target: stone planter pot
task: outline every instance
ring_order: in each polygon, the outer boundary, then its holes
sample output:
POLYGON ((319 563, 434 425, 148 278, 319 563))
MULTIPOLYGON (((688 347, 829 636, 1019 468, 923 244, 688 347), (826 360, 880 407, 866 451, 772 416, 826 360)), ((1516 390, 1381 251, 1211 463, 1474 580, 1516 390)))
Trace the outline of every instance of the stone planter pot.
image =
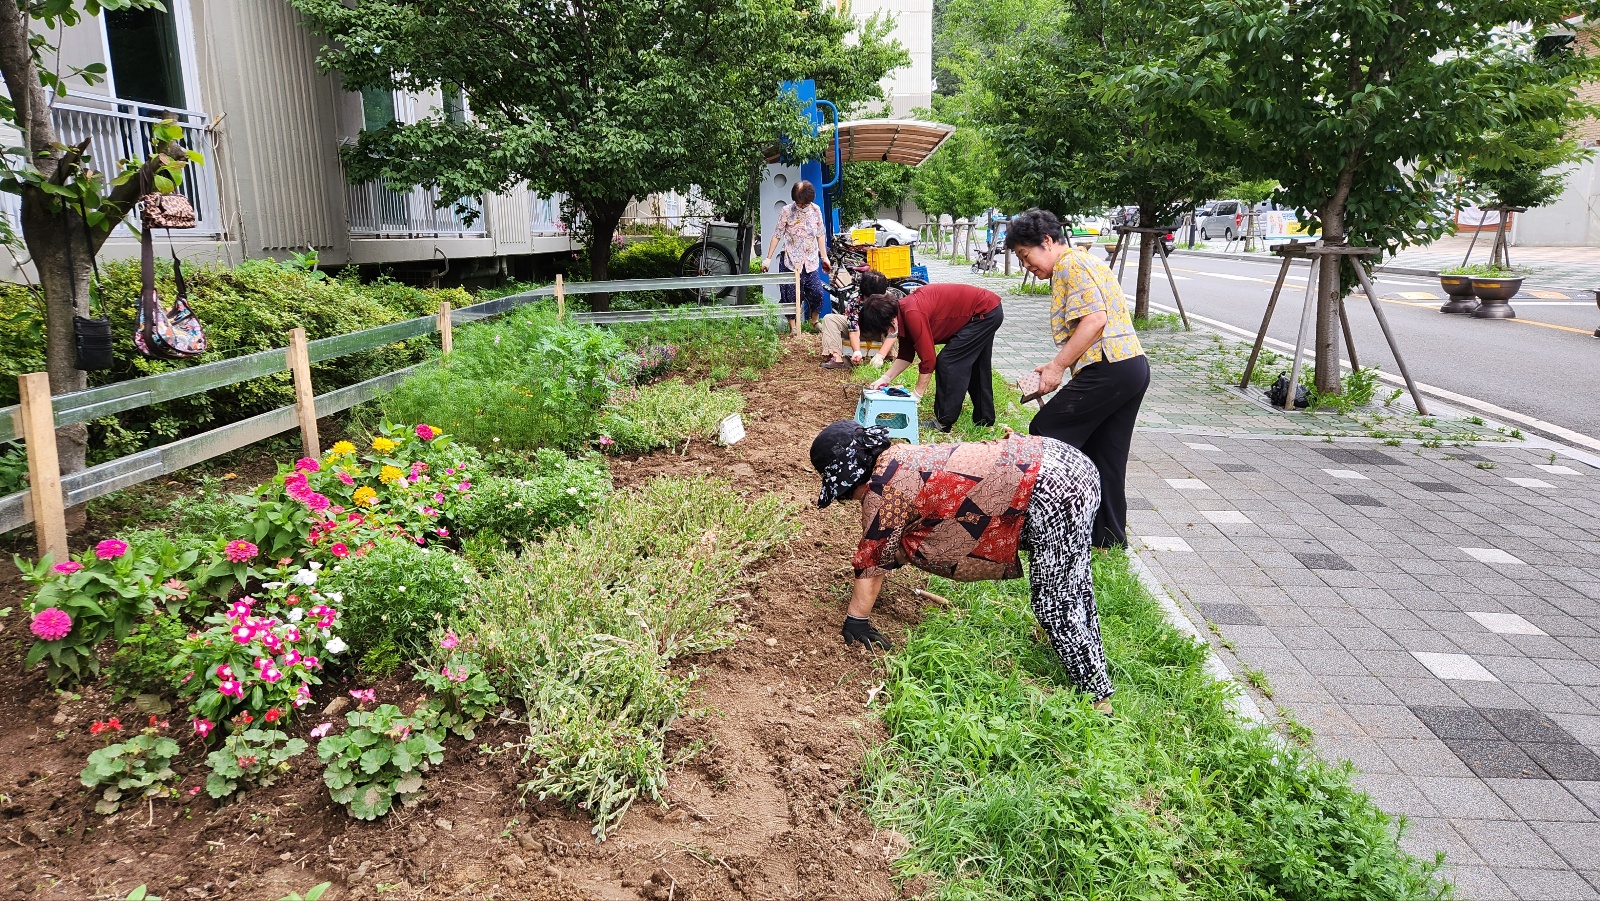
POLYGON ((1477 307, 1478 303, 1473 291, 1472 277, 1462 275, 1440 275, 1441 286, 1449 298, 1440 308, 1441 313, 1470 313, 1477 307))
POLYGON ((1523 282, 1523 278, 1491 278, 1473 277, 1471 280, 1473 291, 1480 301, 1479 305, 1471 314, 1476 318, 1501 319, 1510 319, 1517 318, 1515 312, 1508 302, 1512 298, 1519 292, 1523 282))

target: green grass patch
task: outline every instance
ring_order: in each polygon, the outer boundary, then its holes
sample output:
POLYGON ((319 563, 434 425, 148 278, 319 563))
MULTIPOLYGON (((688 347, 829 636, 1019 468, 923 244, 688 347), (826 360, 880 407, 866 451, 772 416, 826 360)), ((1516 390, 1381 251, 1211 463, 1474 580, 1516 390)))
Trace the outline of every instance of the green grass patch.
POLYGON ((534 777, 523 786, 527 792, 577 806, 593 817, 595 835, 606 837, 638 796, 659 800, 670 763, 662 746, 668 728, 682 712, 695 675, 692 669, 668 670, 675 658, 726 648, 736 637, 734 600, 747 589, 752 565, 798 533, 793 506, 772 495, 746 502, 729 484, 708 480, 658 479, 641 488, 611 495, 589 524, 572 525, 529 545, 520 556, 500 555, 485 569, 485 584, 467 603, 458 623, 476 638, 499 693, 525 702, 530 732, 522 751, 534 777))
POLYGON ((933 589, 952 599, 951 609, 931 612, 887 663, 887 699, 880 712, 892 737, 867 760, 865 796, 879 826, 900 830, 912 844, 899 869, 932 877, 939 898, 1317 899, 1448 898, 1451 890, 1433 877, 1438 862, 1420 862, 1398 848, 1394 822, 1351 784, 1349 766, 1331 766, 1264 729, 1242 724, 1227 707, 1234 689, 1204 672, 1205 647, 1171 628, 1122 555, 1096 555, 1095 579, 1104 636, 1116 689, 1116 719, 1102 717, 1070 684, 1049 646, 1038 637, 1025 581, 959 584, 936 580, 933 589))
POLYGON ((616 443, 609 448, 619 453, 644 453, 661 447, 672 447, 689 440, 714 438, 723 419, 730 415, 743 412, 746 404, 743 394, 735 389, 715 389, 708 382, 690 383, 673 380, 642 387, 618 394, 608 406, 599 424, 601 432, 616 443))

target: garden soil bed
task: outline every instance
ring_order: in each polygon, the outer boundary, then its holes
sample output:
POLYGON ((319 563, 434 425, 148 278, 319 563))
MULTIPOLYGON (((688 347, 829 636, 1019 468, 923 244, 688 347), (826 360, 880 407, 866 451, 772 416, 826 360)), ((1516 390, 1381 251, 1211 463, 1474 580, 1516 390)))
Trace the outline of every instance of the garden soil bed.
MULTIPOLYGON (((815 338, 808 337, 755 385, 739 383, 748 396, 747 437, 732 449, 694 442, 681 455, 659 454, 613 464, 618 487, 637 485, 656 475, 708 474, 726 479, 752 496, 775 492, 799 504, 804 530, 790 548, 765 565, 741 606, 742 638, 728 650, 680 663, 701 673, 692 705, 704 715, 681 718, 669 739, 669 752, 701 742, 704 749, 672 773, 663 804, 637 802, 610 840, 596 844, 585 815, 520 797, 517 753, 479 753, 519 739, 522 727, 506 722, 482 731, 474 745, 451 741, 445 763, 431 771, 424 803, 372 823, 356 822, 330 801, 311 752, 288 778, 219 806, 204 796, 132 806, 109 819, 97 815, 77 776, 88 753, 105 742, 88 734, 89 722, 113 714, 143 722, 129 707, 111 708, 103 687, 91 686, 79 697, 48 691, 39 675, 20 672, 26 632, 17 614, 0 624, 0 897, 53 898, 120 897, 142 882, 164 898, 275 898, 331 880, 329 898, 465 896, 576 899, 896 898, 921 888, 891 881, 891 861, 904 847, 899 835, 875 830, 854 800, 863 753, 884 736, 865 705, 883 677, 877 659, 842 645, 838 633, 860 521, 854 504, 815 509, 817 482, 807 452, 817 428, 853 414, 853 391, 842 376, 819 368, 815 338)), ((895 633, 918 615, 909 584, 890 584, 879 609, 885 630, 895 633)), ((20 606, 25 589, 8 564, 0 581, 0 606, 20 606)), ((325 684, 316 702, 325 705, 347 686, 325 684)), ((378 689, 399 698, 411 685, 391 684, 378 689)), ((322 718, 311 716, 295 725, 301 736, 322 718)))

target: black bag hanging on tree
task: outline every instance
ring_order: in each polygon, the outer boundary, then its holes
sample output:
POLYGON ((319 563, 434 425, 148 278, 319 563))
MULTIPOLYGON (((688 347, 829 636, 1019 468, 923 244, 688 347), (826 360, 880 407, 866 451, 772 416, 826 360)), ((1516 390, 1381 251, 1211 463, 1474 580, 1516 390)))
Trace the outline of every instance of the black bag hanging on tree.
MULTIPOLYGON (((102 371, 112 369, 114 361, 114 346, 111 322, 106 313, 104 299, 100 305, 102 314, 100 318, 93 318, 93 305, 97 293, 98 273, 91 244, 89 246, 91 263, 94 268, 95 277, 91 282, 89 294, 89 308, 90 318, 74 315, 75 367, 82 371, 102 371)), ((70 241, 68 247, 68 257, 69 269, 76 269, 70 241)), ((75 280, 73 286, 73 302, 76 309, 75 280)))

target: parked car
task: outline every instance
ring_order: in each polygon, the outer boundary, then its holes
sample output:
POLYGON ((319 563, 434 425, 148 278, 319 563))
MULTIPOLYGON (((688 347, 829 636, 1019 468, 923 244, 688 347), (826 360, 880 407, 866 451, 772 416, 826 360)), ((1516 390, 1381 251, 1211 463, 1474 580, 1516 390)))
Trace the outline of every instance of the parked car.
POLYGON ((881 247, 906 245, 915 246, 919 240, 919 234, 917 230, 908 227, 897 221, 890 219, 877 219, 873 220, 864 220, 854 227, 859 228, 874 228, 876 232, 875 245, 881 247))
POLYGON ((1202 215, 1197 211, 1198 234, 1201 240, 1208 241, 1217 236, 1229 242, 1246 233, 1248 205, 1240 201, 1220 201, 1210 206, 1209 212, 1202 215))
POLYGON ((1071 219, 1070 234, 1074 236, 1099 236, 1110 232, 1111 228, 1107 220, 1100 216, 1082 216, 1071 219))

